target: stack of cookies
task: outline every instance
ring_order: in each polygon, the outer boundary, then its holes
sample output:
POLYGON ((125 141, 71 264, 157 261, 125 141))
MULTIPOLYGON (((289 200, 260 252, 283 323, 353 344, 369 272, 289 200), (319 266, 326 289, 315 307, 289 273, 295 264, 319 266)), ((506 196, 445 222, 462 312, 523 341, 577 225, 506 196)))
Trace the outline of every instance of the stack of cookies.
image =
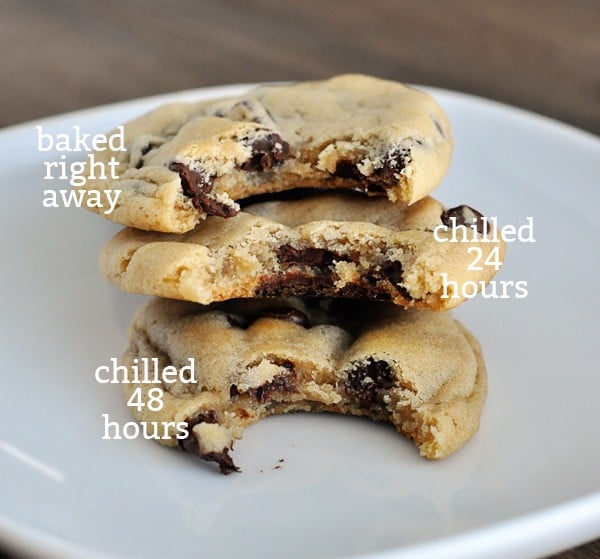
MULTIPOLYGON (((360 75, 343 75, 324 81, 260 87, 238 97, 167 105, 124 125, 126 151, 97 153, 96 160, 118 158, 117 180, 89 180, 83 190, 121 190, 117 206, 108 217, 127 226, 106 244, 99 261, 106 280, 127 291, 157 296, 138 311, 131 326, 123 364, 130 366, 145 358, 178 368, 194 363, 194 379, 164 379, 162 406, 141 406, 135 417, 152 428, 167 425, 167 436, 156 440, 217 462, 223 474, 237 470, 229 451, 247 426, 268 415, 296 411, 330 411, 390 422, 414 442, 423 456, 437 460, 460 448, 477 430, 486 392, 486 371, 477 340, 447 311, 464 300, 462 284, 485 285, 495 273, 495 267, 474 266, 470 247, 477 246, 483 262, 495 250, 503 254, 504 244, 485 239, 482 215, 468 206, 447 209, 428 194, 438 186, 450 163, 452 144, 448 120, 432 96, 397 83, 360 75), (455 227, 468 225, 473 231, 469 243, 449 242, 455 227)), ((143 398, 149 401, 154 383, 142 387, 143 398)), ((123 384, 130 395, 137 385, 123 384)))

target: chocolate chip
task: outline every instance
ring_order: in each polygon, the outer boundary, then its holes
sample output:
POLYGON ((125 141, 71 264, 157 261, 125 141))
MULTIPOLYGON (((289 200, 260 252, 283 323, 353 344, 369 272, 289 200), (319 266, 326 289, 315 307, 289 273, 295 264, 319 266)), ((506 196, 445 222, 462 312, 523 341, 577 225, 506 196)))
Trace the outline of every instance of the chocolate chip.
POLYGON ((357 165, 351 161, 345 160, 339 160, 336 165, 336 168, 334 172, 335 176, 342 178, 357 180, 362 182, 366 178, 358 169, 357 165))
POLYGON ((288 244, 279 247, 277 251, 277 257, 280 263, 292 266, 297 265, 307 266, 315 268, 318 272, 328 272, 334 261, 343 261, 347 259, 331 251, 325 249, 311 248, 307 248, 297 249, 288 244))
POLYGON ((362 407, 367 408, 384 405, 383 397, 385 392, 394 386, 394 377, 391 369, 388 363, 384 361, 370 359, 358 366, 354 369, 348 372, 344 387, 347 394, 362 407))
MULTIPOLYGON (((297 374, 292 362, 288 360, 283 360, 275 363, 275 364, 285 368, 289 372, 275 375, 272 380, 256 388, 249 389, 246 393, 249 397, 260 403, 264 403, 268 401, 274 392, 291 393, 296 392, 297 382, 297 374)), ((231 399, 237 397, 241 394, 237 385, 232 384, 229 391, 231 399)))
POLYGON ((441 215, 441 222, 448 227, 459 226, 465 225, 465 226, 470 227, 475 223, 477 230, 481 235, 490 230, 489 224, 485 223, 485 218, 481 213, 467 205, 462 205, 444 211, 441 215))
POLYGON ((310 273, 294 272, 288 273, 276 276, 267 276, 263 277, 255 291, 255 296, 260 297, 293 296, 319 297, 324 296, 331 296, 335 294, 332 278, 321 274, 314 275, 310 273))
POLYGON ((398 177, 397 175, 401 172, 410 161, 410 154, 408 150, 403 148, 396 148, 387 153, 383 160, 383 165, 374 171, 373 175, 377 178, 377 183, 383 186, 396 184, 398 177))
POLYGON ((357 299, 365 299, 383 301, 391 300, 391 295, 388 290, 380 285, 374 284, 370 284, 365 281, 361 283, 349 283, 334 293, 335 297, 357 299))
POLYGON ((215 410, 210 410, 208 411, 199 413, 190 421, 188 421, 188 426, 191 430, 196 424, 205 423, 214 424, 218 422, 217 415, 215 410))
POLYGON ((223 107, 219 107, 212 112, 212 115, 216 117, 225 117, 231 120, 235 121, 254 122, 272 128, 276 127, 276 121, 272 114, 267 107, 256 101, 252 101, 248 99, 244 99, 227 108, 223 107))
POLYGON ((376 285, 383 279, 387 280, 393 287, 395 291, 408 301, 412 301, 412 297, 406 288, 401 285, 403 278, 403 269, 401 263, 397 261, 389 262, 371 268, 366 275, 366 280, 371 285, 376 285))
POLYGON ((242 100, 230 106, 226 111, 223 107, 216 108, 212 113, 212 116, 221 118, 225 117, 234 121, 251 121, 258 122, 257 118, 253 116, 253 112, 256 112, 252 103, 248 100, 242 100))
POLYGON ((298 266, 300 270, 285 271, 277 276, 264 276, 254 295, 265 297, 284 295, 296 295, 310 297, 324 297, 328 296, 390 300, 396 292, 409 302, 413 299, 402 285, 402 266, 400 262, 388 262, 381 265, 374 266, 359 280, 347 283, 341 289, 335 286, 336 276, 333 266, 334 261, 352 262, 349 258, 325 249, 309 248, 297 249, 290 245, 282 245, 276 253, 282 268, 298 266))
POLYGON ((198 441, 196 437, 193 433, 193 427, 201 423, 207 423, 214 424, 218 422, 217 416, 214 410, 208 411, 199 413, 187 422, 188 435, 186 438, 178 440, 179 446, 188 453, 195 454, 208 461, 213 461, 218 463, 221 473, 226 475, 231 473, 241 471, 235 465, 232 459, 229 455, 229 449, 224 449, 220 452, 201 453, 198 441))
POLYGON ((274 392, 291 393, 296 392, 297 382, 297 375, 292 362, 286 360, 276 363, 276 364, 287 369, 288 373, 281 373, 274 376, 272 380, 256 388, 251 389, 247 392, 249 396, 261 404, 270 400, 274 392))
POLYGON ((251 157, 245 162, 240 165, 240 168, 245 171, 252 171, 261 172, 282 164, 290 155, 289 144, 281 138, 279 134, 275 133, 271 133, 254 139, 251 143, 248 138, 245 140, 249 145, 251 149, 251 157))
MULTIPOLYGON (((261 297, 294 296, 313 297, 334 297, 358 299, 363 298, 379 300, 391 300, 390 290, 380 284, 379 278, 373 279, 373 283, 369 283, 366 278, 357 282, 349 283, 340 288, 335 287, 333 275, 329 274, 300 272, 288 272, 279 276, 264 276, 256 289, 254 296, 261 297)), ((397 290, 402 289, 397 286, 397 290)))
POLYGON ((144 163, 144 156, 152 150, 158 147, 159 147, 160 144, 156 143, 149 143, 140 150, 140 157, 136 165, 136 169, 139 169, 143 167, 144 163))
MULTIPOLYGON (((254 104, 249 100, 241 100, 241 101, 232 106, 229 112, 229 117, 235 120, 239 120, 250 121, 256 123, 268 123, 258 115, 258 111, 254 104)), ((264 109, 265 111, 272 121, 271 115, 264 109)))
POLYGON ((365 177, 359 170, 356 164, 350 161, 342 160, 338 161, 334 172, 334 176, 346 179, 350 179, 356 181, 355 189, 366 194, 381 194, 385 193, 385 188, 376 182, 371 181, 369 177, 365 177))
POLYGON ((240 470, 234 463, 229 453, 228 449, 224 449, 223 451, 219 452, 213 452, 205 453, 200 455, 204 460, 211 461, 218 463, 220 470, 221 474, 227 475, 234 472, 240 472, 240 470))
POLYGON ((406 288, 401 285, 403 278, 403 271, 402 264, 397 261, 384 264, 380 269, 384 277, 387 278, 394 287, 398 293, 408 301, 412 300, 412 297, 406 288))
POLYGON ((243 99, 233 106, 232 109, 233 110, 238 107, 242 107, 248 110, 248 111, 252 111, 254 110, 254 106, 252 102, 251 101, 247 99, 243 99))
POLYGON ((310 320, 304 313, 299 310, 292 307, 285 307, 264 311, 262 314, 263 317, 269 317, 292 322, 305 328, 310 328, 310 320))
POLYGON ((208 195, 212 190, 215 178, 215 175, 207 175, 191 169, 182 163, 173 162, 169 165, 169 169, 178 173, 180 177, 181 184, 185 195, 192 198, 193 205, 207 214, 222 217, 232 217, 238 213, 238 210, 233 207, 208 197, 208 195))
POLYGON ((149 143, 148 145, 144 146, 141 150, 141 154, 142 156, 147 154, 147 153, 153 149, 155 149, 160 144, 154 143, 149 143))
POLYGON ((442 137, 443 138, 445 138, 445 134, 443 129, 441 125, 438 120, 432 117, 432 122, 433 120, 434 125, 439 133, 442 137))
POLYGON ((403 271, 401 263, 397 261, 393 262, 389 262, 380 267, 381 272, 384 277, 388 278, 391 283, 395 286, 401 283, 402 279, 402 275, 403 271))
POLYGON ((386 188, 393 186, 397 183, 399 174, 411 160, 409 150, 402 148, 394 148, 387 153, 383 158, 381 166, 373 170, 371 176, 366 176, 360 172, 357 163, 347 160, 341 160, 337 162, 333 175, 340 178, 352 180, 357 182, 357 188, 366 192, 374 194, 384 192, 386 188))
POLYGON ((197 438, 192 434, 193 427, 201 423, 208 423, 213 424, 218 422, 216 412, 213 410, 210 411, 199 413, 187 422, 188 437, 178 440, 178 443, 181 448, 186 451, 193 454, 200 454, 197 438))

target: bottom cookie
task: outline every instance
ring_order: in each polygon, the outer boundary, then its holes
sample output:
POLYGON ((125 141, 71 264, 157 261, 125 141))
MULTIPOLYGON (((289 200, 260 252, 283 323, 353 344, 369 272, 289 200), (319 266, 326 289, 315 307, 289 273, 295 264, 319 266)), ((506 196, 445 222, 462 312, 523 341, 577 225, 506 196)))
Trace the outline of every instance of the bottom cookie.
POLYGON ((128 399, 137 396, 138 409, 133 408, 136 419, 144 424, 148 437, 168 446, 176 446, 217 463, 224 474, 239 471, 229 453, 235 440, 241 438, 244 428, 271 414, 294 412, 332 412, 364 416, 393 424, 399 432, 411 439, 425 458, 440 459, 459 449, 477 431, 487 389, 486 371, 478 341, 448 313, 404 310, 390 303, 349 300, 307 300, 288 298, 263 300, 235 300, 206 306, 165 299, 153 299, 138 311, 129 330, 129 346, 120 362, 127 380, 136 380, 135 372, 157 370, 157 379, 150 373, 145 383, 123 382, 128 399))

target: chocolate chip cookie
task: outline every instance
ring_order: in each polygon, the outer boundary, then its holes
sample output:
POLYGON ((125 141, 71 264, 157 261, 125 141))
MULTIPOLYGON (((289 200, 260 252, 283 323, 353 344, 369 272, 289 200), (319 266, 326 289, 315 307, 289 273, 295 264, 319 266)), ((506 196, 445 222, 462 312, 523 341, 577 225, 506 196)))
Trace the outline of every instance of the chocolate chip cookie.
POLYGON ((342 75, 328 80, 258 87, 239 97, 186 104, 182 103, 166 105, 123 126, 125 151, 104 150, 96 154, 96 161, 116 160, 115 173, 119 179, 88 180, 82 190, 93 191, 121 190, 117 206, 107 217, 119 223, 145 230, 181 233, 191 230, 207 215, 230 217, 241 211, 237 201, 252 195, 285 190, 303 186, 357 189, 372 194, 384 195, 393 202, 411 204, 424 197, 438 186, 449 165, 452 147, 449 123, 441 108, 430 95, 398 83, 362 75, 342 75))
POLYGON ((479 288, 492 278, 496 271, 494 266, 471 267, 473 256, 469 249, 475 246, 481 250, 483 262, 495 247, 501 259, 504 253, 503 241, 488 242, 476 231, 476 240, 466 243, 448 242, 453 231, 444 224, 469 222, 476 213, 466 205, 446 210, 440 203, 429 197, 405 208, 391 204, 384 198, 367 198, 357 193, 336 191, 292 201, 272 201, 251 205, 233 219, 209 217, 190 232, 181 235, 150 232, 127 228, 118 233, 103 249, 99 265, 108 281, 127 291, 197 302, 204 304, 235 298, 297 295, 315 297, 327 296, 389 300, 406 307, 441 310, 456 306, 465 298, 462 287, 467 281, 479 288))
POLYGON ((129 346, 121 361, 129 370, 143 358, 156 359, 161 371, 168 366, 178 368, 194 362, 194 383, 169 380, 155 384, 122 384, 128 397, 141 385, 144 401, 150 402, 149 389, 163 389, 162 408, 154 412, 143 406, 133 412, 137 420, 146 424, 152 436, 153 425, 172 425, 168 434, 155 437, 162 444, 179 447, 218 464, 223 473, 238 471, 229 453, 235 440, 241 438, 244 428, 267 415, 301 411, 352 414, 392 423, 399 432, 411 439, 425 458, 440 459, 459 449, 477 430, 486 392, 486 371, 477 340, 448 313, 406 311, 390 303, 289 298, 266 300, 234 300, 206 306, 154 298, 137 312, 129 332, 129 346))

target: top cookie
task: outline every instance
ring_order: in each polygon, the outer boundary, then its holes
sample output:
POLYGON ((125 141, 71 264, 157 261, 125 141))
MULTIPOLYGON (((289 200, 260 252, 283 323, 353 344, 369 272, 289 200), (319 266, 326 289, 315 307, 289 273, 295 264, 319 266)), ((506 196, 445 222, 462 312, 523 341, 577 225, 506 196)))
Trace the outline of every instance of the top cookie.
POLYGON ((230 217, 241 211, 236 201, 253 195, 286 190, 302 186, 358 189, 371 194, 385 194, 393 203, 410 204, 423 198, 438 186, 449 165, 452 148, 449 123, 441 108, 430 95, 398 83, 362 75, 342 75, 328 80, 258 87, 239 97, 191 103, 168 104, 123 126, 125 151, 101 151, 96 154, 95 161, 119 161, 114 173, 120 178, 112 180, 88 179, 82 189, 88 191, 122 190, 117 205, 107 217, 119 223, 146 230, 180 233, 191 230, 207 215, 230 217))

